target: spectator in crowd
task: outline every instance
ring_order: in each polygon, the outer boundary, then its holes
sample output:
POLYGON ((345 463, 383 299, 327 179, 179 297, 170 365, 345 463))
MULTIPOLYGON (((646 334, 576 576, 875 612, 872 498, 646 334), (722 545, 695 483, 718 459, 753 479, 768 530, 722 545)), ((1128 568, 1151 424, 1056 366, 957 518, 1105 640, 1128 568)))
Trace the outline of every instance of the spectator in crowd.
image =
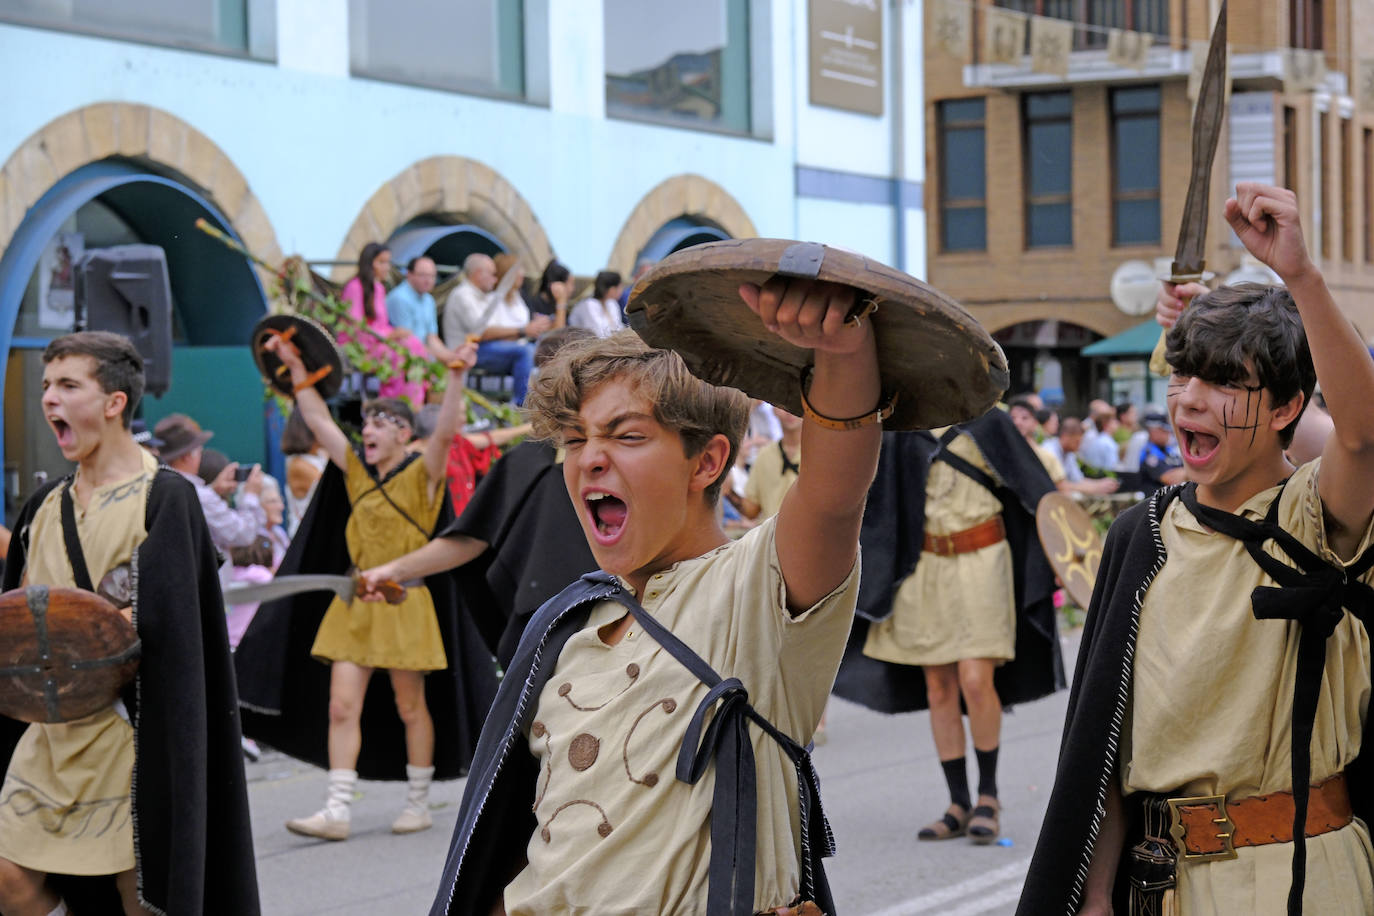
POLYGON ((1048 407, 1038 409, 1035 414, 1039 429, 1039 435, 1042 442, 1051 440, 1057 436, 1060 422, 1059 412, 1054 408, 1048 407))
POLYGON ((154 435, 165 443, 159 453, 160 460, 181 474, 195 487, 214 545, 224 553, 233 547, 249 545, 266 522, 266 516, 260 502, 263 475, 259 467, 254 465, 243 485, 238 507, 230 507, 218 491, 224 486, 233 491, 238 464, 230 461, 209 485, 199 477, 198 472, 205 443, 214 435, 212 431, 202 429, 196 421, 184 414, 174 413, 165 417, 155 425, 154 435))
MULTIPOLYGON (((389 341, 402 347, 412 355, 424 359, 430 358, 425 346, 408 328, 391 326, 387 307, 387 295, 382 279, 391 273, 391 252, 386 246, 373 242, 365 245, 359 255, 357 275, 344 286, 340 296, 349 307, 351 316, 371 329, 374 334, 360 333, 357 340, 369 355, 379 361, 389 363, 396 371, 396 376, 381 383, 380 397, 405 397, 418 407, 424 403, 426 389, 422 383, 406 381, 404 374, 404 357, 383 341, 389 341)), ((345 342, 351 340, 353 335, 346 333, 339 336, 345 342)))
MULTIPOLYGON (((232 568, 228 574, 228 582, 235 584, 253 584, 271 581, 290 541, 283 527, 285 505, 278 482, 269 475, 263 475, 260 501, 267 522, 248 546, 231 548, 229 552, 232 568)), ((236 649, 242 636, 258 607, 257 603, 226 606, 230 649, 236 649)), ((244 739, 245 751, 251 759, 256 759, 257 747, 248 739, 244 739)))
POLYGON ((1145 416, 1143 425, 1147 440, 1140 459, 1140 488, 1147 497, 1162 486, 1185 482, 1184 463, 1177 445, 1174 441, 1169 418, 1164 413, 1152 412, 1145 416))
POLYGON ((1040 428, 1036 414, 1037 409, 1029 395, 1020 395, 1010 400, 1007 413, 1020 434, 1031 447, 1057 487, 1065 480, 1065 471, 1060 461, 1040 444, 1039 439, 1040 428))
POLYGON ((1119 465, 1119 447, 1114 435, 1118 422, 1115 409, 1106 401, 1097 399, 1090 402, 1089 411, 1090 431, 1085 429, 1083 444, 1080 450, 1080 462, 1090 471, 1106 472, 1116 470, 1119 465))
POLYGON ((132 420, 130 429, 134 441, 147 450, 156 455, 162 444, 148 428, 145 420, 141 418, 132 420))
POLYGON ((623 287, 621 275, 617 272, 606 270, 596 276, 592 295, 575 306, 569 319, 570 326, 587 329, 601 337, 607 337, 625 327, 618 300, 623 287))
POLYGON ((281 434, 280 447, 285 458, 286 476, 283 496, 286 506, 286 531, 289 537, 294 535, 314 494, 318 482, 329 460, 294 404, 281 434))
POLYGON ((534 340, 553 325, 551 319, 544 315, 531 316, 528 307, 517 296, 513 302, 505 299, 493 300, 492 295, 498 283, 496 267, 490 256, 474 253, 465 258, 463 279, 450 294, 444 308, 443 323, 444 342, 451 350, 460 347, 468 336, 478 337, 479 346, 476 368, 485 372, 512 375, 514 400, 517 405, 523 404, 533 366, 534 340))
MULTIPOLYGON (((226 454, 214 448, 204 448, 202 453, 197 473, 202 480, 213 488, 219 476, 231 461, 226 454)), ((216 492, 222 497, 227 499, 237 486, 237 482, 232 476, 220 483, 220 488, 216 488, 216 492)))
POLYGON ((1073 492, 1095 495, 1102 495, 1114 492, 1119 488, 1119 481, 1113 477, 1088 478, 1083 472, 1078 456, 1084 436, 1083 423, 1078 418, 1068 417, 1061 421, 1057 436, 1047 439, 1041 447, 1059 460, 1064 472, 1064 481, 1056 481, 1056 485, 1061 492, 1073 492))
POLYGON ((745 436, 740 445, 740 466, 746 471, 751 467, 759 451, 770 443, 780 440, 783 434, 783 429, 771 405, 755 397, 751 402, 751 407, 745 436))
MULTIPOLYGON (((1129 433, 1124 437, 1121 452, 1121 469, 1126 472, 1134 472, 1139 471, 1143 452, 1149 438, 1147 430, 1137 422, 1138 412, 1132 404, 1126 413, 1127 420, 1129 420, 1129 433)), ((1153 408, 1147 408, 1149 413, 1159 414, 1163 412, 1153 408)), ((1126 426, 1128 421, 1122 420, 1122 427, 1126 426)), ((1118 429, 1118 438, 1121 439, 1121 431, 1118 429)))
POLYGON ((446 364, 455 358, 453 352, 445 346, 439 333, 436 303, 431 293, 437 280, 437 270, 434 262, 430 257, 420 256, 411 259, 407 265, 404 279, 386 295, 386 304, 390 323, 395 330, 407 329, 422 343, 433 358, 446 364))
POLYGON ((527 297, 526 302, 532 315, 547 315, 551 320, 551 327, 562 327, 566 325, 568 308, 573 290, 573 282, 570 270, 557 259, 551 259, 542 273, 536 290, 533 295, 527 297))

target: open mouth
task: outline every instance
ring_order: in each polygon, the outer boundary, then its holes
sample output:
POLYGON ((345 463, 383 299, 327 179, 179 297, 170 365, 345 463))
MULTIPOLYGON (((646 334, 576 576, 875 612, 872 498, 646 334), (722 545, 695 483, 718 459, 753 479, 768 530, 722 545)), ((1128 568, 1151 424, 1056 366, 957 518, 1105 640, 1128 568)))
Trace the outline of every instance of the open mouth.
POLYGON ((1180 431, 1183 458, 1190 464, 1195 465, 1203 464, 1213 456, 1219 447, 1220 440, 1217 436, 1197 430, 1184 428, 1180 431))
POLYGON ((624 501, 608 493, 602 492, 593 492, 584 497, 597 539, 601 544, 610 544, 615 542, 623 532, 628 514, 628 506, 624 501))
POLYGON ((48 421, 55 434, 58 446, 62 449, 68 448, 74 441, 74 433, 70 425, 65 421, 55 416, 49 416, 48 421))

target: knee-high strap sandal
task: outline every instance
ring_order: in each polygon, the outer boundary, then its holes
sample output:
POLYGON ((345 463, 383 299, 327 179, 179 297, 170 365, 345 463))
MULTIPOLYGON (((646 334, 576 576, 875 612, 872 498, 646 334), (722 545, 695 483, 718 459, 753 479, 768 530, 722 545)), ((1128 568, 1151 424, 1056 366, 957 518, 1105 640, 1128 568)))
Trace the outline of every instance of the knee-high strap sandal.
POLYGON ((943 814, 941 818, 918 830, 917 839, 923 841, 931 841, 949 839, 965 835, 970 821, 970 812, 961 805, 951 804, 950 809, 943 814))
POLYGON ((974 808, 972 815, 968 823, 967 832, 974 844, 987 845, 994 843, 1000 835, 1000 802, 993 797, 990 804, 981 804, 974 808))

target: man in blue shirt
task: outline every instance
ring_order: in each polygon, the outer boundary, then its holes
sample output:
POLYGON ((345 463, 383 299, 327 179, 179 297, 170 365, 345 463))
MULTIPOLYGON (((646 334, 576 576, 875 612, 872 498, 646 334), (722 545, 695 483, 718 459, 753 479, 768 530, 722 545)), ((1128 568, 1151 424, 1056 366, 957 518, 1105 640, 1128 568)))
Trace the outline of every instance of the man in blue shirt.
POLYGON ((435 285, 437 277, 436 265, 432 259, 421 256, 412 259, 407 266, 405 279, 388 293, 386 302, 389 321, 392 326, 407 329, 423 342, 434 358, 446 363, 453 361, 455 356, 444 344, 439 335, 436 304, 431 292, 435 285))
POLYGON ((1183 482, 1185 478, 1184 463, 1176 443, 1171 442, 1172 435, 1167 415, 1153 412, 1147 414, 1143 422, 1148 438, 1142 454, 1140 470, 1140 489, 1147 497, 1162 486, 1183 482))

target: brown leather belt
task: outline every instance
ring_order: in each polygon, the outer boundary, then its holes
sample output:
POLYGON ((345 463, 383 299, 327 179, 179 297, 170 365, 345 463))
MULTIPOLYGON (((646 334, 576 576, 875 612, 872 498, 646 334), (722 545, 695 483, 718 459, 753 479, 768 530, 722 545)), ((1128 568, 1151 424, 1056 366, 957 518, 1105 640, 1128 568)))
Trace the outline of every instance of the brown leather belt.
MULTIPOLYGON (((1294 799, 1291 792, 1280 792, 1227 802, 1223 796, 1208 796, 1171 798, 1161 795, 1148 796, 1145 801, 1146 835, 1167 842, 1170 838, 1182 861, 1235 859, 1237 848, 1291 842, 1293 838, 1294 799)), ((1343 828, 1352 821, 1353 814, 1344 773, 1340 773, 1311 788, 1306 823, 1306 835, 1312 837, 1343 828)))
POLYGON ((949 534, 937 535, 926 533, 924 537, 923 551, 946 557, 972 552, 998 543, 1006 539, 1006 530, 1001 516, 996 516, 984 522, 967 529, 949 534))

